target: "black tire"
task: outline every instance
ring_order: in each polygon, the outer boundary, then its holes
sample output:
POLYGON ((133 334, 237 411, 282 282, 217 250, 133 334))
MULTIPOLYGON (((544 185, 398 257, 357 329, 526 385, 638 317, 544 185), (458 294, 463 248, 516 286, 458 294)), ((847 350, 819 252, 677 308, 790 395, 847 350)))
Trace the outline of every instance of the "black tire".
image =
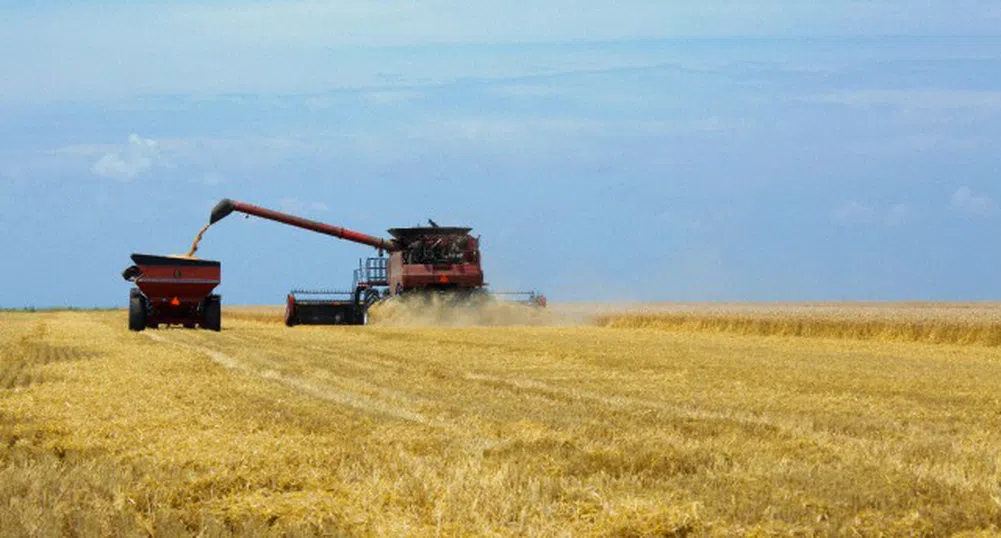
POLYGON ((138 293, 137 289, 130 293, 129 312, 129 330, 137 332, 143 331, 146 327, 146 309, 145 300, 142 295, 138 293))
POLYGON ((217 332, 221 330, 221 301, 219 296, 209 296, 205 301, 203 308, 203 321, 202 328, 217 332))
POLYGON ((294 298, 290 295, 287 299, 286 305, 285 316, 285 325, 288 327, 293 327, 298 325, 298 320, 294 298))

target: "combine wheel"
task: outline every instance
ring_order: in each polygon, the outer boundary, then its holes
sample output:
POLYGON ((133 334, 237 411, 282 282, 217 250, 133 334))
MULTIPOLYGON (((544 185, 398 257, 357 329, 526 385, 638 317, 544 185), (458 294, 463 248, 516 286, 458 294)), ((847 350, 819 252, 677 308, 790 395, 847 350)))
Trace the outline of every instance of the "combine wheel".
POLYGON ((471 305, 476 306, 483 306, 491 301, 491 295, 483 289, 475 289, 467 293, 466 301, 471 305))
POLYGON ((298 324, 297 313, 296 314, 295 301, 294 296, 290 295, 287 298, 285 313, 285 325, 288 327, 293 327, 298 324))
POLYGON ((146 306, 144 298, 137 289, 133 289, 130 293, 129 312, 129 330, 137 332, 143 331, 146 327, 146 306))
POLYGON ((211 295, 205 299, 203 306, 203 328, 217 332, 221 330, 221 301, 219 295, 211 295))

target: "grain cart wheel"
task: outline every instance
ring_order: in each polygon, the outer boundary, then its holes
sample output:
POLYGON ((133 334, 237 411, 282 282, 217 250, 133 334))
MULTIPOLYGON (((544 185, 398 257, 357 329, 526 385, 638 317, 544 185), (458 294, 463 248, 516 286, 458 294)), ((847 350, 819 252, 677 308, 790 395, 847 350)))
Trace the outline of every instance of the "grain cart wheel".
POLYGON ((143 331, 146 327, 146 307, 144 298, 137 289, 130 290, 129 313, 129 330, 137 332, 143 331))
POLYGON ((211 295, 205 299, 203 306, 203 328, 217 332, 221 330, 221 301, 219 295, 211 295))

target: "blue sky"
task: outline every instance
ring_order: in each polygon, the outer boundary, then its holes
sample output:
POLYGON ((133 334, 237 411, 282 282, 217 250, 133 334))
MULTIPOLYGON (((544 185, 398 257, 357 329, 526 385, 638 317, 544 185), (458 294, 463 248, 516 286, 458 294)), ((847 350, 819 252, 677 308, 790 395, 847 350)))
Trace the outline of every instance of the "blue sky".
MULTIPOLYGON (((1001 3, 987 1, 933 2, 874 1, 538 2, 240 2, 0 2, 0 162, 0 307, 124 305, 128 286, 118 275, 131 252, 182 253, 218 198, 231 197, 374 233, 432 218, 441 223, 471 225, 482 237, 488 279, 495 289, 538 288, 557 300, 1001 300, 1001 3)), ((277 303, 292 286, 346 286, 363 247, 265 222, 230 218, 208 232, 200 254, 223 262, 226 303, 277 303)))

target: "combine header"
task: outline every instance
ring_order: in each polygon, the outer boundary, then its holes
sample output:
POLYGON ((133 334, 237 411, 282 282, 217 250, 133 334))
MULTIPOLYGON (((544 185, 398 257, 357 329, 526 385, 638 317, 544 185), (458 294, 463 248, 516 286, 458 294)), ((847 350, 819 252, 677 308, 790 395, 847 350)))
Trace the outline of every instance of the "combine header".
MULTIPOLYGON (((355 271, 352 290, 329 293, 330 290, 308 291, 297 290, 288 295, 286 307, 286 324, 291 325, 312 323, 319 324, 364 324, 369 306, 382 299, 418 293, 446 293, 464 298, 487 295, 481 263, 479 239, 471 235, 469 227, 441 227, 431 220, 427 227, 393 228, 388 231, 392 238, 381 238, 241 202, 225 199, 218 203, 211 213, 210 224, 214 224, 235 211, 376 248, 380 256, 362 259, 355 271)), ((533 292, 525 295, 535 306, 545 306, 545 298, 533 292)))
POLYGON ((129 330, 141 331, 147 328, 157 328, 160 324, 179 325, 189 328, 199 327, 219 332, 221 325, 221 297, 211 293, 219 285, 221 276, 220 262, 185 258, 135 254, 130 257, 135 264, 127 268, 122 275, 124 279, 137 285, 130 291, 129 330))

